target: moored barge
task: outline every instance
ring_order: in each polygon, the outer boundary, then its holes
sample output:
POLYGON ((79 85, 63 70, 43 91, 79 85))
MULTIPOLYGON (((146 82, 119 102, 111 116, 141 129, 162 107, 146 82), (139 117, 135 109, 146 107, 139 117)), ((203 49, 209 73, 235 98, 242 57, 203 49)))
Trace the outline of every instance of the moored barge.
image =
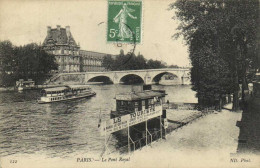
POLYGON ((28 79, 28 81, 24 81, 23 79, 19 79, 19 81, 16 81, 16 87, 18 91, 20 91, 33 89, 37 88, 35 86, 35 82, 31 79, 28 79))
POLYGON ((147 91, 145 87, 140 91, 134 91, 126 93, 117 94, 115 97, 116 103, 116 110, 110 112, 110 120, 101 123, 101 133, 104 134, 112 133, 117 140, 118 138, 119 146, 124 146, 128 142, 128 151, 139 148, 158 139, 165 138, 165 133, 164 122, 166 118, 166 111, 162 109, 165 101, 165 96, 167 95, 164 90, 150 90, 149 86, 147 91))

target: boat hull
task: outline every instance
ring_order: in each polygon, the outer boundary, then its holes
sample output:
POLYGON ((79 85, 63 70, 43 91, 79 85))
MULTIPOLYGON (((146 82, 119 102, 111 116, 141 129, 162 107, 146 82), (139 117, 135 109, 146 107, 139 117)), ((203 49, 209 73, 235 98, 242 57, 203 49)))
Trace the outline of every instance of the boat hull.
POLYGON ((45 101, 38 100, 39 105, 40 104, 44 104, 56 102, 67 101, 79 99, 89 97, 95 96, 97 94, 94 92, 91 93, 83 95, 79 95, 65 98, 60 100, 45 101))

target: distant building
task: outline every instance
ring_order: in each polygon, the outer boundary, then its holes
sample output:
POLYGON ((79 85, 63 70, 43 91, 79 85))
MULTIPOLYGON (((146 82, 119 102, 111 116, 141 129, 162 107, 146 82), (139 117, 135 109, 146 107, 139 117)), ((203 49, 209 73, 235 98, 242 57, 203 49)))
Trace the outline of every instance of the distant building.
POLYGON ((53 29, 49 26, 47 28, 47 35, 43 43, 43 49, 50 53, 54 54, 56 58, 56 60, 59 66, 58 69, 59 72, 76 72, 99 71, 104 71, 105 69, 102 65, 103 57, 109 54, 94 52, 90 51, 80 50, 80 45, 76 43, 76 42, 73 37, 70 30, 70 26, 66 26, 65 28, 61 28, 58 24, 57 27, 53 29))
POLYGON ((102 67, 102 63, 104 56, 108 55, 107 54, 95 52, 90 51, 80 50, 80 55, 82 60, 81 65, 81 71, 85 72, 94 71, 105 71, 105 69, 106 68, 102 67))

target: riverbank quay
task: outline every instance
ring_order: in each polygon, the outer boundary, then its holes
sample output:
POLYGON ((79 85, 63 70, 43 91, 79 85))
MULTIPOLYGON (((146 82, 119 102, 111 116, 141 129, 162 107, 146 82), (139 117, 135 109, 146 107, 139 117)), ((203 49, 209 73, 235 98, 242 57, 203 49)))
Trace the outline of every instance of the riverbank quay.
POLYGON ((175 131, 166 136, 166 140, 163 140, 159 143, 154 144, 134 153, 132 159, 137 161, 135 165, 142 165, 141 162, 145 163, 149 163, 149 166, 144 164, 142 167, 246 167, 259 167, 260 160, 255 156, 250 156, 251 162, 241 162, 242 158, 238 157, 236 158, 239 163, 235 163, 230 160, 233 159, 232 153, 236 153, 238 142, 239 130, 236 126, 236 121, 241 119, 241 112, 232 112, 228 110, 222 110, 222 112, 215 112, 205 116, 175 131), (141 160, 137 158, 142 158, 141 160))
MULTIPOLYGON (((35 87, 30 89, 24 89, 27 90, 38 90, 39 88, 39 90, 48 88, 52 88, 56 87, 67 86, 65 85, 53 84, 49 84, 47 85, 35 85, 35 87)), ((18 90, 14 87, 0 87, 0 92, 11 91, 13 91, 18 90)), ((91 84, 86 84, 88 86, 91 84)))
MULTIPOLYGON (((42 89, 54 87, 58 87, 62 85, 36 85, 34 86, 36 87, 32 88, 26 90, 42 89)), ((14 91, 17 90, 16 87, 0 87, 0 92, 10 91, 14 91)))
POLYGON ((0 92, 9 91, 14 91, 15 89, 15 87, 0 87, 0 92))
MULTIPOLYGON (((184 126, 176 129, 166 136, 166 140, 161 140, 134 152, 130 154, 131 160, 135 163, 128 163, 132 166, 137 165, 140 167, 259 167, 260 160, 256 155, 251 155, 244 158, 243 156, 232 156, 237 150, 239 131, 238 127, 236 127, 236 122, 241 119, 242 113, 241 112, 233 112, 226 109, 231 109, 232 104, 228 104, 222 112, 213 112, 193 120, 184 126), (247 158, 251 160, 250 162, 246 162, 247 158)), ((169 118, 174 119, 177 115, 168 116, 169 118)), ((184 113, 182 114, 183 118, 187 118, 184 113)))

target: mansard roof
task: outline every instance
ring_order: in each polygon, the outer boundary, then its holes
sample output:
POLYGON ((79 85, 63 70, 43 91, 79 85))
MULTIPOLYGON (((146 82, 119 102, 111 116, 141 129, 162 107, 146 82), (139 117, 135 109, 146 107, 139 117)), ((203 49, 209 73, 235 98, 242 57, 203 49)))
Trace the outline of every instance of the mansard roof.
POLYGON ((43 45, 64 45, 77 46, 77 45, 70 31, 70 30, 69 26, 66 26, 66 28, 61 28, 60 26, 56 26, 58 27, 53 29, 51 27, 47 27, 47 35, 43 43, 43 45))
POLYGON ((117 57, 116 56, 111 54, 102 53, 93 51, 81 50, 80 49, 79 53, 81 56, 86 57, 92 57, 90 56, 95 57, 103 58, 104 56, 109 55, 113 58, 117 57))

